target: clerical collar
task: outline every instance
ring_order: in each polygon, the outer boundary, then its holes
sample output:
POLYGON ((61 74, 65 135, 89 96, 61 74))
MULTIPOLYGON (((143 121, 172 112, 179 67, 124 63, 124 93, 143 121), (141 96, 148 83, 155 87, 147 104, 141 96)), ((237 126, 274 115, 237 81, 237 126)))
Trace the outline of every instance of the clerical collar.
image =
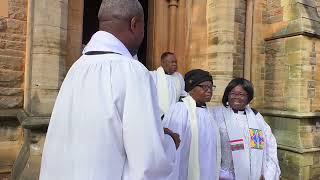
POLYGON ((246 114, 245 110, 234 110, 232 109, 234 113, 238 114, 242 114, 245 115, 246 114))
POLYGON ((196 103, 196 107, 204 108, 208 107, 206 105, 206 103, 196 103))

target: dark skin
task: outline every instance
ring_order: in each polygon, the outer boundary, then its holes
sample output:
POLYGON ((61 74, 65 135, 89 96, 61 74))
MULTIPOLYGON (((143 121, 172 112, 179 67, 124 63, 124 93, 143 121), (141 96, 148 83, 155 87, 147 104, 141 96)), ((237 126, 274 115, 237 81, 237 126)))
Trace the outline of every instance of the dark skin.
MULTIPOLYGON (((142 41, 144 37, 144 18, 143 14, 135 16, 134 16, 128 20, 124 19, 119 19, 106 16, 101 18, 102 20, 99 21, 99 26, 100 30, 108 32, 112 34, 120 40, 126 47, 132 56, 136 55, 137 54, 142 41)), ((173 132, 169 129, 168 128, 164 128, 164 133, 170 135, 172 138, 175 144, 176 148, 178 148, 180 144, 180 138, 178 134, 173 132)))
POLYGON ((237 85, 239 86, 234 87, 230 92, 228 96, 228 101, 229 105, 232 109, 237 111, 240 110, 244 110, 247 105, 249 104, 248 98, 248 94, 243 88, 241 85, 237 85))
MULTIPOLYGON (((248 94, 243 88, 241 85, 237 85, 239 86, 234 87, 230 92, 228 96, 228 101, 229 105, 232 109, 236 111, 240 110, 244 110, 246 106, 250 103, 248 100, 248 94)), ((260 178, 260 180, 265 180, 264 176, 262 175, 260 178)), ((225 180, 222 178, 220 178, 220 180, 225 180)))
POLYGON ((170 135, 172 138, 175 144, 176 148, 177 150, 180 145, 180 141, 181 142, 179 134, 175 133, 168 128, 164 128, 164 133, 170 135))
POLYGON ((174 54, 170 54, 165 57, 166 58, 161 59, 161 65, 166 73, 170 75, 171 75, 177 71, 177 60, 175 55, 174 54))
POLYGON ((118 19, 110 17, 104 17, 102 21, 99 21, 99 26, 100 30, 108 32, 112 34, 116 37, 124 44, 131 54, 133 56, 137 54, 139 48, 144 37, 144 19, 143 15, 136 15, 138 16, 134 16, 128 20, 124 19, 118 19))
POLYGON ((197 103, 201 104, 205 104, 205 103, 210 101, 212 97, 213 93, 213 86, 211 81, 204 81, 197 86, 192 89, 189 93, 191 96, 197 103))

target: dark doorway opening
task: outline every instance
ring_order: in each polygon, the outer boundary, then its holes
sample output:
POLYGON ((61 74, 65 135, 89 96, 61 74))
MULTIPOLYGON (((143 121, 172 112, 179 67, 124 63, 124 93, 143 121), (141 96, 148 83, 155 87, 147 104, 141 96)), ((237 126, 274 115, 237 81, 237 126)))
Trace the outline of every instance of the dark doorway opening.
POLYGON ((94 33, 98 31, 99 26, 98 17, 97 17, 102 0, 84 0, 84 4, 83 21, 83 33, 82 42, 83 44, 87 44, 94 33))
MULTIPOLYGON (((98 31, 99 25, 98 18, 97 18, 99 10, 102 0, 84 0, 83 24, 83 31, 82 44, 87 44, 94 33, 98 31)), ((147 33, 148 13, 148 0, 139 0, 143 8, 145 16, 145 34, 144 39, 140 47, 138 54, 139 61, 145 65, 146 65, 147 51, 147 33)))

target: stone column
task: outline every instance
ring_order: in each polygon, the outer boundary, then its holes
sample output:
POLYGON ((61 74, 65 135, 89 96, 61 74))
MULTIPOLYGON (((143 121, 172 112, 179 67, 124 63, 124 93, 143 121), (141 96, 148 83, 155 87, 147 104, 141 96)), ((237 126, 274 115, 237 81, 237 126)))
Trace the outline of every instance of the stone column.
POLYGON ((207 18, 208 26, 207 24, 208 50, 208 63, 210 72, 213 74, 214 80, 217 88, 214 94, 213 101, 216 104, 220 103, 221 101, 224 89, 233 76, 233 68, 235 48, 235 44, 236 39, 235 34, 235 14, 236 0, 207 0, 207 18))
POLYGON ((175 52, 176 36, 177 17, 178 1, 178 0, 169 0, 169 5, 168 3, 169 11, 169 17, 168 30, 169 34, 168 45, 168 50, 172 52, 175 52))
POLYGON ((43 1, 33 0, 28 0, 28 11, 27 54, 25 66, 25 83, 24 110, 19 113, 18 117, 25 131, 24 138, 25 136, 24 144, 14 167, 12 174, 12 179, 38 179, 42 149, 45 136, 46 130, 55 100, 65 74, 65 64, 67 41, 68 0, 47 0, 43 1))

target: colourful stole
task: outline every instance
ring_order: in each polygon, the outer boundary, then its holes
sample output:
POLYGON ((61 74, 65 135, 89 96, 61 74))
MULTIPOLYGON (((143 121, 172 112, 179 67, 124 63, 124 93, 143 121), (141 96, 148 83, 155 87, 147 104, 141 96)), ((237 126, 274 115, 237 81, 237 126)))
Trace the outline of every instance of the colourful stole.
POLYGON ((238 123, 232 118, 233 112, 231 108, 223 108, 223 113, 226 126, 229 138, 232 154, 236 180, 259 180, 263 170, 263 163, 265 140, 265 136, 260 128, 259 123, 256 118, 254 113, 249 106, 245 110, 248 123, 248 131, 243 132, 243 130, 239 127, 238 123), (246 140, 250 142, 248 145, 246 142, 246 140))

